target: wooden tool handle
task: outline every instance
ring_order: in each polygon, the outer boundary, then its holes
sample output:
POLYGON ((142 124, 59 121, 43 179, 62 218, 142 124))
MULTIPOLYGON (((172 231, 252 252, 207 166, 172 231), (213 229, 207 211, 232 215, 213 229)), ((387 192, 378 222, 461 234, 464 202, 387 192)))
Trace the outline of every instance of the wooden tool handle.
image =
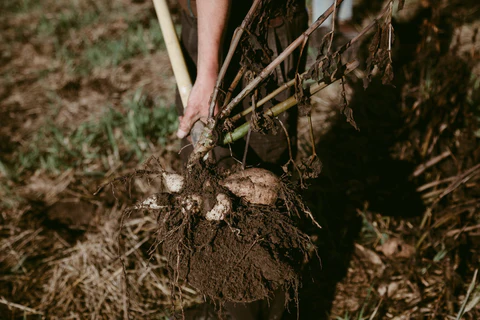
POLYGON ((192 84, 183 55, 178 39, 173 22, 170 15, 169 9, 165 0, 153 0, 154 5, 166 46, 171 63, 173 71, 179 91, 183 106, 185 109, 187 106, 188 98, 192 88, 192 84))
MULTIPOLYGON (((167 5, 166 0, 153 0, 154 5, 166 46, 167 52, 169 56, 181 99, 184 109, 187 107, 188 99, 192 88, 192 84, 184 58, 170 13, 167 5)), ((203 131, 204 125, 201 121, 197 121, 193 126, 190 133, 192 138, 192 141, 195 145, 203 131)))

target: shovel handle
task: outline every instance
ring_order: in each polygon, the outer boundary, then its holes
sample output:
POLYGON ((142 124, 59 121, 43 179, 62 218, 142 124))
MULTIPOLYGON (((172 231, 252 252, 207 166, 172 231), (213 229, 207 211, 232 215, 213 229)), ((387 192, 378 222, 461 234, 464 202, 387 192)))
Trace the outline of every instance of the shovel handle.
MULTIPOLYGON (((165 43, 179 92, 184 109, 187 107, 188 99, 192 88, 192 84, 181 48, 179 42, 166 0, 153 0, 153 2, 165 43)), ((194 144, 197 142, 204 126, 202 122, 197 121, 194 125, 191 131, 192 140, 194 144)))

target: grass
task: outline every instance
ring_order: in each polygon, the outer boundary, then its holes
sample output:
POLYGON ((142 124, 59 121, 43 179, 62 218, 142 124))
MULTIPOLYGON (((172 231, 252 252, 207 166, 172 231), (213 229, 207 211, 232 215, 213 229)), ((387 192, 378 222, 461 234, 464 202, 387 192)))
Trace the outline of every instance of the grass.
POLYGON ((476 269, 473 276, 467 292, 463 302, 459 311, 457 315, 456 320, 461 320, 465 313, 466 313, 472 309, 475 308, 478 303, 480 303, 480 285, 479 285, 475 287, 476 283, 477 273, 478 275, 478 269, 476 269), (471 300, 470 296, 472 296, 471 300))
POLYGON ((17 13, 21 13, 31 11, 31 10, 39 5, 39 2, 32 0, 3 0, 0 4, 0 9, 3 10, 12 12, 17 13))
MULTIPOLYGON (((12 190, 12 186, 7 182, 8 183, 0 183, 0 197, 3 201, 0 201, 0 208, 5 209, 11 209, 18 208, 20 205, 24 200, 19 196, 12 190)), ((0 166, 4 166, 3 165, 0 160, 0 166)), ((0 178, 1 180, 1 175, 0 178)))
POLYGON ((86 9, 81 7, 78 3, 69 3, 56 11, 52 12, 47 2, 36 3, 25 0, 21 3, 7 2, 4 6, 16 12, 33 12, 39 6, 42 10, 41 15, 34 29, 34 41, 44 41, 53 40, 54 48, 53 58, 59 61, 70 74, 84 76, 88 76, 93 69, 114 67, 127 60, 138 55, 146 56, 155 51, 164 49, 163 37, 157 20, 153 18, 147 19, 140 23, 138 19, 146 17, 130 17, 128 8, 121 4, 110 8, 108 12, 99 11, 99 7, 89 5, 86 9), (106 28, 105 34, 98 36, 92 36, 93 32, 99 28, 105 28, 105 24, 112 24, 123 20, 127 25, 127 29, 113 34, 106 28))
POLYGON ((380 230, 379 225, 383 225, 383 221, 375 221, 373 214, 368 212, 368 204, 366 204, 363 210, 358 209, 357 212, 362 218, 362 230, 361 228, 362 242, 364 243, 384 244, 388 239, 389 235, 383 231, 385 230, 380 230))
POLYGON ((130 24, 125 32, 121 36, 116 38, 100 39, 92 41, 83 34, 82 44, 82 48, 70 48, 55 37, 56 59, 60 60, 72 73, 87 76, 94 68, 105 68, 117 66, 124 61, 139 55, 147 56, 153 52, 164 48, 163 38, 158 23, 153 19, 151 19, 149 25, 145 27, 137 23, 130 24))
MULTIPOLYGON (((153 72, 129 83, 131 90, 118 92, 91 90, 92 71, 99 71, 105 77, 112 76, 115 67, 124 63, 150 63, 151 53, 164 50, 163 39, 153 11, 138 3, 80 1, 66 2, 19 0, 0 1, 0 10, 5 16, 5 34, 11 36, 12 46, 6 46, 7 53, 1 81, 20 98, 11 109, 16 112, 15 123, 4 118, 2 133, 11 134, 8 153, 0 153, 0 247, 5 249, 0 257, 1 273, 7 275, 0 287, 1 301, 13 301, 5 316, 4 304, 0 303, 0 317, 36 319, 30 310, 35 309, 50 316, 103 317, 119 317, 125 299, 120 262, 116 260, 121 209, 98 198, 90 200, 88 186, 104 175, 115 175, 121 170, 121 166, 136 167, 151 154, 169 144, 175 143, 172 134, 177 130, 177 113, 171 103, 150 95, 147 90, 165 96, 165 88, 142 89, 146 77, 152 77, 153 72), (70 229, 66 226, 49 225, 47 205, 30 199, 33 174, 47 184, 46 191, 55 192, 56 179, 67 171, 72 173, 74 181, 66 187, 77 201, 93 201, 101 212, 96 217, 94 230, 73 244, 68 242, 70 229), (85 108, 63 123, 55 116, 70 108, 70 102, 82 105, 81 99, 88 98, 85 93, 94 95, 97 106, 91 106, 96 112, 89 117, 85 108), (66 99, 58 92, 65 77, 89 89, 66 99), (17 66, 10 62, 21 55, 24 46, 34 46, 30 57, 17 66), (17 23, 26 28, 17 31, 17 23), (36 96, 25 103, 23 98, 36 96), (89 298, 85 301, 81 298, 85 293, 89 298), (70 261, 77 265, 71 268, 70 261)), ((135 242, 128 243, 125 258, 130 259, 140 273, 134 274, 128 271, 131 282, 144 281, 127 292, 134 302, 138 300, 141 304, 133 304, 135 318, 150 318, 150 314, 140 314, 145 310, 156 310, 155 318, 162 319, 171 305, 168 279, 163 258, 159 254, 152 260, 139 249, 140 245, 155 237, 156 220, 149 217, 137 220, 137 225, 125 224, 126 240, 135 242)), ((35 199, 42 199, 43 190, 34 193, 35 199)), ((188 296, 196 297, 195 291, 189 294, 184 292, 184 299, 188 296)), ((62 212, 66 217, 72 212, 62 212)), ((166 96, 174 97, 169 91, 166 96)))
POLYGON ((65 36, 71 29, 79 29, 98 21, 99 17, 99 13, 97 11, 93 10, 82 12, 72 6, 70 9, 58 13, 52 16, 46 15, 42 16, 36 28, 37 33, 40 37, 45 38, 54 36, 59 37, 60 40, 65 38, 65 36))
MULTIPOLYGON (((108 105, 100 119, 91 119, 82 123, 72 130, 66 127, 61 127, 47 120, 29 142, 17 153, 13 168, 9 169, 3 164, 0 169, 12 178, 21 176, 25 171, 32 171, 38 168, 51 173, 58 173, 71 167, 83 170, 88 170, 89 165, 103 158, 112 158, 115 163, 125 162, 134 157, 136 161, 142 161, 147 154, 166 144, 170 135, 177 130, 177 116, 175 108, 171 106, 166 107, 164 102, 160 100, 154 101, 138 89, 124 100, 119 111, 108 105)), ((103 160, 107 172, 109 168, 108 161, 103 160)))
POLYGON ((144 157, 148 142, 152 142, 156 145, 166 145, 168 137, 177 130, 178 123, 177 122, 178 117, 174 106, 168 109, 151 107, 147 96, 142 93, 140 88, 132 96, 132 97, 124 102, 124 106, 128 112, 124 129, 123 134, 124 139, 134 148, 137 158, 141 159, 144 157))
POLYGON ((131 25, 122 38, 93 43, 88 43, 87 47, 84 51, 81 57, 82 63, 86 69, 90 69, 96 67, 116 66, 121 62, 130 58, 138 54, 148 55, 152 51, 157 49, 163 45, 163 39, 157 23, 151 20, 150 27, 146 29, 140 24, 131 25))

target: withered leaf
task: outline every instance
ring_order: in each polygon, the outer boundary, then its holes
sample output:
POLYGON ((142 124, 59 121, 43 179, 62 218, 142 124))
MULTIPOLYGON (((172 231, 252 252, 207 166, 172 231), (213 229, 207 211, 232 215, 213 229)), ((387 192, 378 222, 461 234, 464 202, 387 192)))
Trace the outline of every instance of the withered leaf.
POLYGON ((375 33, 369 46, 369 51, 371 55, 376 52, 379 46, 381 37, 381 33, 382 31, 380 26, 377 21, 376 24, 376 29, 377 29, 375 33))
POLYGON ((324 75, 322 71, 323 69, 323 64, 325 59, 326 61, 326 57, 322 55, 323 56, 318 56, 316 61, 313 64, 308 71, 306 76, 305 79, 310 79, 314 80, 318 82, 321 79, 323 79, 324 75))
POLYGON ((390 24, 391 32, 391 38, 390 40, 392 45, 395 41, 395 32, 394 32, 395 30, 393 26, 393 25, 390 24))
POLYGON ((386 51, 388 51, 389 45, 389 39, 390 25, 389 23, 385 23, 381 28, 380 48, 386 51))
POLYGON ((392 81, 394 77, 393 70, 391 63, 388 63, 385 69, 384 74, 382 78, 382 84, 384 85, 391 84, 392 81))
POLYGON ((354 127, 357 131, 361 131, 360 130, 353 117, 353 111, 349 106, 345 105, 342 111, 342 112, 345 116, 348 123, 354 127))
POLYGON ((321 66, 323 75, 323 79, 325 82, 326 83, 330 83, 331 75, 332 75, 330 66, 331 66, 332 63, 331 56, 327 56, 322 65, 321 66))
POLYGON ((273 117, 269 115, 265 115, 261 118, 264 120, 263 127, 266 130, 270 130, 273 135, 276 135, 278 131, 278 124, 275 122, 273 117))
POLYGON ((312 107, 311 108, 310 98, 309 96, 305 94, 305 91, 303 85, 303 80, 300 74, 297 73, 295 76, 295 97, 297 101, 298 109, 301 116, 306 116, 310 115, 312 107))
POLYGON ((313 179, 318 177, 322 170, 323 165, 319 158, 315 155, 312 156, 307 158, 302 159, 302 163, 298 165, 298 166, 302 173, 302 177, 305 179, 313 179))
POLYGON ((224 120, 223 129, 222 131, 227 132, 233 131, 235 128, 235 124, 230 120, 232 119, 228 118, 224 120))
POLYGON ((341 94, 343 102, 343 108, 342 113, 346 116, 347 122, 351 124, 358 132, 359 130, 359 129, 353 117, 353 110, 348 106, 348 102, 346 97, 345 82, 345 77, 342 77, 341 86, 342 84, 342 89, 341 94))
POLYGON ((258 113, 254 110, 253 109, 250 121, 251 126, 251 130, 254 132, 263 132, 262 121, 262 120, 258 113))

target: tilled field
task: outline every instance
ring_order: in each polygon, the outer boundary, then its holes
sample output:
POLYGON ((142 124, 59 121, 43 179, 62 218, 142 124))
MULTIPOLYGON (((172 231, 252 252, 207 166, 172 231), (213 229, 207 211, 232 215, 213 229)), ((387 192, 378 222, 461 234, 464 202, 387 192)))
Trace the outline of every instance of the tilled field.
MULTIPOLYGON (((157 236, 157 217, 139 211, 120 222, 125 208, 158 189, 158 182, 142 179, 93 196, 100 184, 139 168, 150 155, 155 155, 165 169, 180 172, 179 156, 180 144, 174 136, 177 123, 174 107, 175 85, 152 4, 148 1, 117 1, 110 3, 82 0, 69 3, 25 0, 19 2, 5 1, 0 4, 0 191, 0 318, 123 318, 160 319, 202 303, 203 297, 181 281, 173 285, 167 258, 161 248, 151 249, 157 236)), ((309 181, 302 195, 322 229, 307 225, 299 226, 317 246, 322 265, 315 259, 303 266, 298 298, 301 319, 479 319, 480 287, 477 272, 480 265, 480 208, 479 89, 480 84, 478 3, 431 1, 419 3, 411 0, 394 23, 396 39, 393 55, 393 86, 384 86, 378 76, 365 91, 363 85, 364 72, 356 70, 347 82, 347 96, 360 132, 350 126, 342 113, 341 87, 333 85, 313 98, 316 151, 324 166, 320 177, 309 181)), ((299 159, 308 155, 310 151, 306 119, 300 119, 299 159)), ((366 61, 368 43, 358 49, 360 60, 366 61)), ((292 301, 290 318, 297 318, 296 301, 292 301)), ((359 15, 375 9, 359 5, 359 15)))

